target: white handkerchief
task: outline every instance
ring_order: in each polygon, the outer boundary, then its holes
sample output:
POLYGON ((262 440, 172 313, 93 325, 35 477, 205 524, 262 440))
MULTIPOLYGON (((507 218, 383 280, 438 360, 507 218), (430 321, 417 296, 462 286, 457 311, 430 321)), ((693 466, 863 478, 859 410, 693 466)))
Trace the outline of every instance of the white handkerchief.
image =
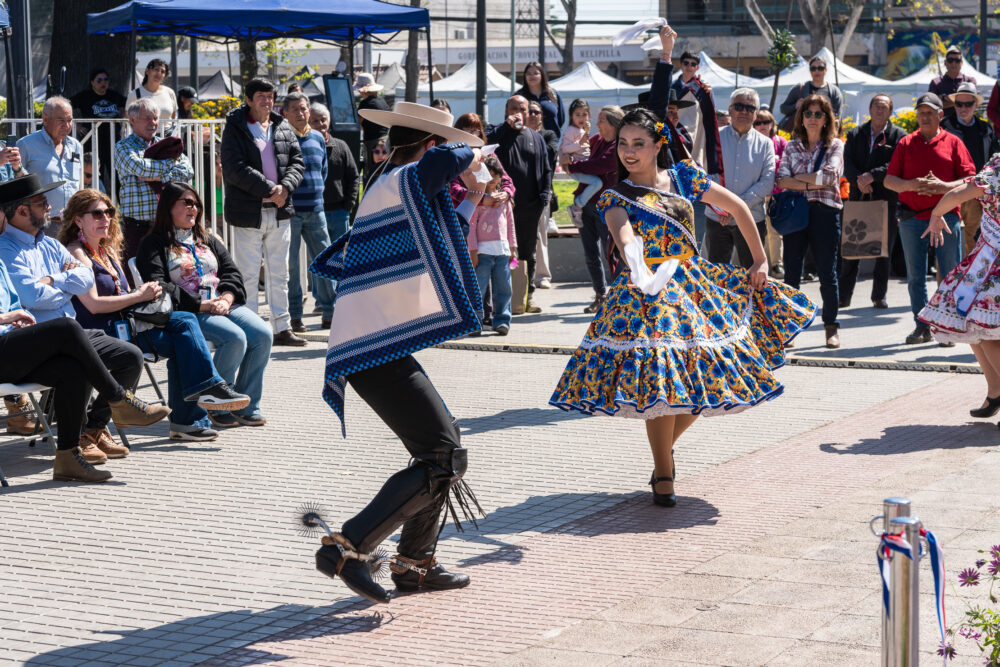
POLYGON ((649 39, 644 43, 642 44, 641 49, 644 51, 649 51, 661 48, 661 42, 658 35, 649 39))
POLYGON ((500 144, 490 144, 482 146, 479 150, 482 156, 485 157, 494 154, 499 145, 500 144))
MULTIPOLYGON (((618 32, 613 38, 612 45, 617 47, 642 35, 649 30, 660 28, 668 24, 665 18, 659 17, 652 17, 639 20, 633 25, 618 32)), ((660 38, 656 37, 658 44, 660 38)))

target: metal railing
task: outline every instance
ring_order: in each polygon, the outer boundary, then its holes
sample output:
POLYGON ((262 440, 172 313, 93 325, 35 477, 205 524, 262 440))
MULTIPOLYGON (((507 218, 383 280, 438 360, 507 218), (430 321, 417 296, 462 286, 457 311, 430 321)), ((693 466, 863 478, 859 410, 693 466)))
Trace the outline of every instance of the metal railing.
MULTIPOLYGON (((215 167, 219 154, 219 148, 225 119, 179 119, 160 122, 156 138, 175 136, 182 138, 185 152, 192 165, 194 176, 190 183, 204 202, 203 224, 221 236, 226 244, 230 244, 229 228, 217 212, 224 200, 224 189, 215 167)), ((114 175, 113 156, 115 142, 133 132, 128 119, 75 119, 73 135, 92 156, 92 171, 96 184, 103 174, 102 185, 114 203, 118 203, 119 181, 114 175), (107 163, 102 163, 103 155, 107 163)), ((0 135, 23 137, 42 128, 41 119, 18 119, 9 118, 0 120, 0 135)), ((82 169, 79 188, 84 188, 82 169)))

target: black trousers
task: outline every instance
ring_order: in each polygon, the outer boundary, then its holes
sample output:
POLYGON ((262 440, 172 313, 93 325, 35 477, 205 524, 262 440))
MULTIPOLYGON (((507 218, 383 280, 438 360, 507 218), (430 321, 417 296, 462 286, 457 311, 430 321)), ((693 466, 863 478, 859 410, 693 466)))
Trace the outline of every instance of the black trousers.
POLYGON ((120 400, 126 392, 108 370, 91 343, 90 332, 83 329, 74 319, 60 318, 50 321, 11 331, 0 337, 0 381, 16 383, 36 382, 54 388, 54 405, 58 431, 58 448, 63 451, 78 446, 88 402, 93 387, 98 391, 100 399, 106 407, 108 400, 120 400))
MULTIPOLYGON (((706 217, 706 233, 708 249, 707 258, 711 263, 731 263, 733 250, 736 249, 740 266, 749 269, 753 264, 753 259, 751 251, 737 224, 725 225, 706 217)), ((755 223, 762 242, 766 243, 767 230, 765 221, 755 223)))
POLYGON ((841 232, 841 210, 812 200, 809 205, 809 225, 805 229, 782 236, 785 264, 785 282, 795 288, 799 288, 807 250, 812 250, 820 283, 820 291, 822 302, 822 318, 824 325, 839 325, 837 320, 839 304, 838 275, 837 271, 841 232))
POLYGON ((514 207, 514 219, 515 235, 517 242, 518 260, 527 262, 528 278, 528 292, 534 291, 534 279, 536 263, 536 253, 538 226, 540 217, 545 205, 540 201, 527 204, 519 204, 514 207))
MULTIPOLYGON (((100 330, 86 329, 84 331, 91 345, 106 369, 120 386, 130 390, 134 390, 143 368, 143 356, 141 351, 136 345, 111 336, 100 330)), ((100 394, 94 401, 87 415, 87 429, 105 428, 112 418, 108 399, 100 394)))
MULTIPOLYGON (((850 260, 842 259, 839 274, 839 292, 841 299, 849 302, 852 298, 858 275, 860 260, 850 260)), ((890 267, 891 256, 889 257, 875 259, 871 297, 872 301, 886 298, 890 267)), ((898 222, 896 218, 896 202, 889 201, 888 206, 888 226, 889 236, 887 240, 887 245, 890 250, 890 256, 898 233, 898 222)))
POLYGON ((582 226, 579 233, 579 237, 583 246, 585 257, 585 264, 592 281, 592 285, 596 295, 603 297, 607 288, 608 280, 605 273, 603 259, 608 253, 613 243, 608 228, 594 204, 588 202, 582 211, 582 226))
POLYGON ((456 421, 429 379, 411 355, 355 374, 347 378, 350 385, 400 439, 416 463, 390 476, 372 501, 359 513, 344 524, 342 533, 361 551, 367 554, 402 525, 398 549, 400 554, 408 558, 423 559, 433 554, 436 547, 439 517, 447 496, 448 482, 457 471, 448 469, 450 455, 460 447, 460 436, 456 421))

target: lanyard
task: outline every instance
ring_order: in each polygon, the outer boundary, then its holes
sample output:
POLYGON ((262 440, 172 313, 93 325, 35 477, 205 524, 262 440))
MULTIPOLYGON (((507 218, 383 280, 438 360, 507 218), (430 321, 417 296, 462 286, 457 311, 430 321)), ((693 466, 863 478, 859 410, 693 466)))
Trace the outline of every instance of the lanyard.
POLYGON ((877 137, 872 133, 870 134, 869 147, 869 155, 872 151, 875 145, 881 146, 886 144, 885 131, 883 128, 883 131, 879 133, 877 137), (876 143, 876 138, 878 140, 876 143))
POLYGON ((109 258, 99 244, 98 248, 100 253, 94 251, 94 250, 87 241, 82 241, 91 257, 96 262, 111 276, 114 281, 116 295, 122 295, 120 274, 118 268, 110 257, 109 258), (108 264, 102 259, 102 254, 106 260, 107 258, 108 264))
POLYGON ((204 278, 204 272, 201 261, 197 253, 197 249, 195 244, 189 244, 178 241, 176 241, 177 244, 187 249, 192 255, 197 273, 198 273, 199 278, 204 278))

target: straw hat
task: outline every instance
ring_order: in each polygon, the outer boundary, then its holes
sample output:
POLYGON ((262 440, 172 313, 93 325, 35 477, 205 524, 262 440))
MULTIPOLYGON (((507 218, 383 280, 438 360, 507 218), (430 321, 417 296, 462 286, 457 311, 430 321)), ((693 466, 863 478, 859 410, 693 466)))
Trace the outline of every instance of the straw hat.
POLYGON ((359 93, 375 92, 379 92, 383 90, 384 86, 375 82, 373 74, 364 72, 357 75, 354 90, 359 93))
POLYGON ((432 108, 421 104, 406 102, 398 102, 393 111, 387 111, 372 109, 361 109, 358 113, 362 118, 387 128, 398 126, 425 131, 442 137, 448 142, 463 142, 472 147, 480 147, 484 144, 483 140, 474 135, 452 127, 454 120, 452 114, 444 110, 432 108))
POLYGON ((959 86, 956 92, 947 96, 950 101, 954 103, 958 95, 970 95, 975 97, 977 107, 983 104, 984 99, 978 92, 975 84, 971 82, 962 82, 959 86))

